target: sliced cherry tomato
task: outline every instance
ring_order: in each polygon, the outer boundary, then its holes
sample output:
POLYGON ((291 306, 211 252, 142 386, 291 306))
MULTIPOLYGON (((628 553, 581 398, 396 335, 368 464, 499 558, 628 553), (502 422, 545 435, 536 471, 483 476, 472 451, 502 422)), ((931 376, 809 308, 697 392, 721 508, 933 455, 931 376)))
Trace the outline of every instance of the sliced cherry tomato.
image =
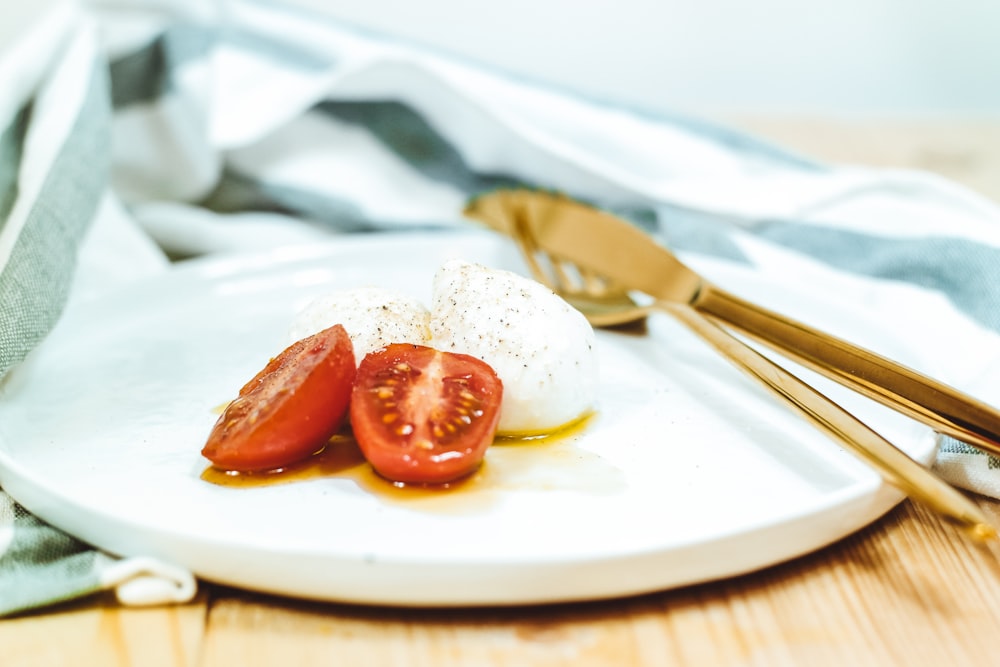
POLYGON ((237 398, 230 403, 212 429, 202 454, 218 467, 238 471, 258 471, 279 468, 300 460, 319 450, 342 425, 347 412, 356 369, 352 343, 342 325, 336 325, 290 345, 241 389, 237 398))
POLYGON ((502 383, 490 366, 477 358, 412 344, 393 344, 367 355, 360 364, 351 400, 350 419, 360 449, 377 472, 392 481, 408 483, 442 484, 468 475, 479 466, 495 434, 500 414, 502 383))

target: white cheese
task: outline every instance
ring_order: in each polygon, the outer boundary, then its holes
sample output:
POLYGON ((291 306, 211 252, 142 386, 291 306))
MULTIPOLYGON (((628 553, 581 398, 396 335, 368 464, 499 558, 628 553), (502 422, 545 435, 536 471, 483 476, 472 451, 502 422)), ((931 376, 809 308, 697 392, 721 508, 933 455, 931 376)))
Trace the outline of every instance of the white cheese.
POLYGON ((430 313, 420 301, 403 293, 378 287, 364 287, 339 291, 320 296, 307 305, 294 319, 289 330, 289 342, 294 342, 336 324, 343 325, 353 344, 357 364, 369 353, 392 343, 408 343, 428 345, 430 337, 429 321, 430 313))
POLYGON ((493 269, 460 260, 452 260, 442 266, 434 277, 430 327, 433 346, 441 350, 467 354, 480 358, 491 366, 503 382, 504 394, 498 431, 503 434, 530 434, 550 431, 582 417, 594 407, 598 383, 594 331, 585 318, 551 290, 541 284, 512 272, 493 269))

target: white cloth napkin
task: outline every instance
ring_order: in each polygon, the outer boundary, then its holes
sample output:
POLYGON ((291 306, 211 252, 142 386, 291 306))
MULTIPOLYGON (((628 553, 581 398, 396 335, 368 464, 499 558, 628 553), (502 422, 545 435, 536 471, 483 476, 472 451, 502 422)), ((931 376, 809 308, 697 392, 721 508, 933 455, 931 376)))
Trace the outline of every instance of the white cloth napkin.
MULTIPOLYGON (((655 115, 539 86, 408 44, 361 33, 278 2, 242 0, 163 3, 61 0, 34 29, 0 54, 0 100, 0 353, 0 374, 6 374, 44 337, 68 299, 90 299, 136 277, 171 270, 165 259, 257 249, 382 230, 460 227, 462 206, 470 196, 498 186, 523 184, 560 191, 621 213, 676 248, 726 257, 775 280, 796 280, 815 294, 853 300, 916 348, 935 351, 921 370, 993 404, 1000 404, 1000 211, 992 202, 930 174, 820 164, 733 131, 688 118, 655 115)), ((0 615, 79 595, 116 581, 103 556, 32 517, 0 491, 10 511, 0 511, 0 615), (54 562, 52 549, 63 557, 85 558, 87 578, 37 573, 54 562), (39 580, 57 582, 41 592, 39 580)), ((945 437, 935 467, 955 485, 1000 498, 1000 460, 945 437)), ((192 592, 182 576, 172 587, 140 586, 143 591, 192 592)))

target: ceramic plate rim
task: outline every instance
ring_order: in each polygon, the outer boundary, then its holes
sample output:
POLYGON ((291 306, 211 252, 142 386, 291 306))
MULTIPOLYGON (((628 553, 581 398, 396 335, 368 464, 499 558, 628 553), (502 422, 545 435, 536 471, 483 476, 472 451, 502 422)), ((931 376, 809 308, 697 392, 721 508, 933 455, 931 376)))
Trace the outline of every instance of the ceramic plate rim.
MULTIPOLYGON (((824 546, 868 525, 901 500, 902 496, 871 475, 824 496, 809 508, 789 508, 785 514, 763 517, 759 523, 715 538, 719 543, 738 542, 760 535, 779 533, 789 524, 813 524, 790 538, 785 534, 785 547, 728 564, 705 567, 696 575, 666 573, 640 581, 604 579, 590 586, 565 587, 536 594, 523 590, 511 592, 473 586, 464 594, 439 595, 426 590, 411 594, 394 595, 389 592, 316 590, 284 584, 274 586, 265 581, 246 581, 216 572, 196 571, 204 578, 238 586, 301 597, 377 604, 451 606, 475 604, 526 604, 600 598, 646 592, 740 574, 794 558, 824 546), (841 516, 847 508, 856 516, 852 521, 841 516)), ((261 254, 225 256, 193 261, 172 273, 150 278, 84 305, 100 307, 102 303, 112 303, 131 292, 139 293, 152 285, 170 289, 170 283, 180 280, 200 281, 242 276, 261 263, 294 266, 326 257, 379 251, 387 244, 435 243, 443 240, 476 253, 483 247, 491 249, 503 242, 491 234, 464 232, 386 233, 370 237, 340 238, 327 243, 261 254)), ((92 507, 48 486, 40 471, 28 469, 12 456, 0 433, 0 483, 20 503, 44 519, 112 551, 116 541, 105 535, 106 529, 79 528, 81 514, 105 523, 112 531, 131 521, 117 517, 98 505, 92 507)), ((599 553, 581 554, 574 560, 565 556, 528 558, 539 568, 574 566, 599 570, 602 563, 662 557, 655 546, 646 553, 611 549, 599 553)), ((507 570, 525 565, 508 559, 475 561, 471 566, 503 570, 503 578, 517 575, 507 570)), ((392 563, 385 560, 379 564, 384 568, 433 570, 442 563, 392 563)), ((206 546, 222 547, 203 535, 175 534, 161 530, 168 540, 200 541, 206 546)), ((909 445, 919 450, 916 455, 929 462, 937 443, 928 441, 909 445)), ((680 544, 664 539, 659 544, 672 544, 674 551, 699 548, 700 543, 680 544)), ((288 557, 280 545, 269 549, 268 558, 288 557)), ((701 266, 729 265, 717 259, 697 258, 701 266)), ((74 322, 81 305, 67 311, 67 320, 74 322)), ((392 577, 405 577, 405 572, 392 571, 392 577)), ((311 558, 321 558, 324 553, 306 554, 311 558)), ((31 360, 24 367, 31 373, 31 360)), ((6 381, 0 385, 2 397, 6 381)))

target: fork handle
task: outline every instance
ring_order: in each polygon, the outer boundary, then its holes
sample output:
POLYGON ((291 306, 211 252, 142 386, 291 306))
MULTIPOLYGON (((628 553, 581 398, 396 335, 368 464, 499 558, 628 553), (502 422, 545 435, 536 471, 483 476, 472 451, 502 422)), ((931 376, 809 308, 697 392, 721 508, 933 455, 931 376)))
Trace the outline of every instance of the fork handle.
POLYGON ((958 390, 873 352, 747 301, 706 282, 691 304, 695 309, 718 320, 789 358, 876 401, 925 424, 937 431, 1000 456, 1000 411, 958 390))
POLYGON ((922 502, 956 524, 978 541, 996 538, 996 531, 982 511, 974 502, 828 398, 780 366, 765 357, 686 304, 660 302, 659 306, 681 322, 735 365, 758 381, 795 412, 873 467, 888 482, 916 501, 922 502))

